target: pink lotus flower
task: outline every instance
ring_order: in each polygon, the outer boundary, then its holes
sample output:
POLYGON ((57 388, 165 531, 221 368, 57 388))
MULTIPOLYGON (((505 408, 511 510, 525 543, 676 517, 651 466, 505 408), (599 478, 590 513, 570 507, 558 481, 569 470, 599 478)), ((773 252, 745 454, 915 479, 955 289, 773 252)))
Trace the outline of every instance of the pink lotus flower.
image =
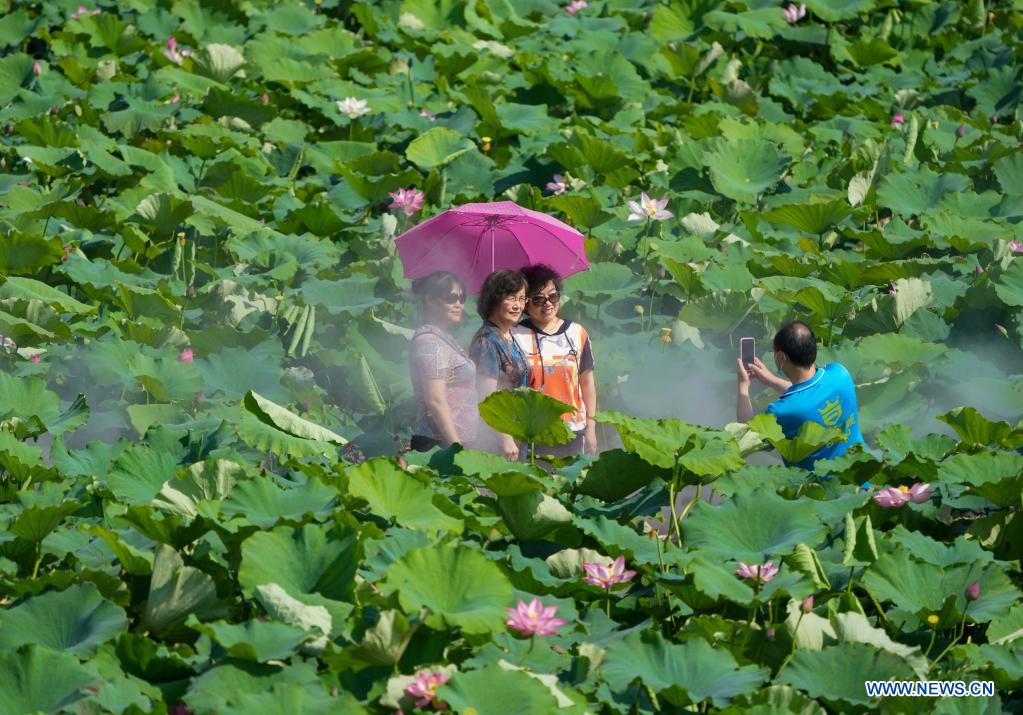
POLYGON ((912 487, 901 486, 882 489, 872 497, 877 504, 884 508, 899 508, 910 502, 921 504, 927 502, 934 492, 929 483, 916 482, 912 487))
POLYGON ((33 354, 29 359, 32 364, 39 364, 41 361, 41 355, 37 353, 38 354, 33 354))
POLYGON ((406 687, 405 692, 409 695, 416 698, 415 707, 422 708, 432 704, 436 707, 440 704, 437 700, 437 696, 435 691, 437 687, 447 682, 448 677, 442 673, 436 673, 428 671, 421 671, 415 675, 415 681, 406 687))
POLYGON ((176 94, 172 96, 172 98, 167 102, 171 104, 176 104, 180 102, 181 97, 177 94, 176 94))
POLYGON ((98 8, 91 10, 91 11, 84 6, 79 5, 76 11, 70 14, 70 19, 77 19, 91 15, 101 14, 102 10, 98 8))
POLYGON ((437 116, 425 109, 420 110, 420 116, 427 118, 430 122, 436 121, 437 116))
POLYGON ((905 118, 904 114, 900 112, 893 115, 890 120, 890 125, 893 127, 901 125, 905 122, 905 118))
POLYGON ((588 7, 588 2, 585 0, 575 0, 565 7, 565 11, 574 16, 580 11, 588 7))
POLYGON ((269 102, 269 98, 268 94, 264 92, 265 93, 262 93, 260 98, 262 103, 266 106, 269 102))
POLYGON ((71 252, 73 248, 72 244, 63 244, 63 253, 62 262, 66 261, 69 259, 71 252))
POLYGON ((190 348, 186 348, 181 351, 177 358, 179 362, 192 363, 194 358, 193 350, 190 348))
POLYGON ((567 189, 567 184, 565 183, 564 176, 560 174, 555 174, 553 177, 553 181, 547 183, 545 188, 557 195, 563 194, 567 189))
POLYGON ((625 570, 625 561, 624 556, 620 556, 610 565, 595 563, 583 563, 583 568, 587 575, 582 578, 587 583, 608 590, 618 583, 624 583, 632 580, 637 573, 632 570, 625 570))
POLYGON ((1002 325, 998 324, 994 324, 997 331, 1007 338, 1009 337, 1007 329, 1002 325))
POLYGON ((1023 244, 1015 240, 1011 240, 1009 246, 1011 251, 1016 253, 1023 252, 1023 244))
POLYGON ((535 598, 528 605, 520 598, 516 608, 509 608, 505 610, 509 617, 505 624, 523 635, 534 636, 556 635, 558 627, 565 625, 566 621, 554 617, 558 607, 555 605, 544 607, 539 598, 535 598))
POLYGON ((965 590, 965 595, 968 600, 973 601, 979 599, 981 592, 979 582, 972 582, 965 590))
POLYGON ((798 7, 794 4, 789 4, 787 7, 783 8, 783 14, 786 21, 790 24, 794 24, 806 16, 806 5, 802 4, 798 7))
POLYGON ((740 561, 739 567, 735 572, 740 578, 758 581, 761 583, 766 583, 772 580, 776 576, 779 571, 778 567, 774 565, 772 561, 768 561, 761 565, 748 565, 740 561))
POLYGON ((980 275, 985 272, 984 271, 983 267, 982 267, 978 265, 975 270, 975 274, 979 276, 980 275))
POLYGON ((399 188, 397 192, 390 192, 389 194, 394 201, 387 207, 390 209, 403 209, 406 216, 411 216, 422 208, 425 194, 413 187, 407 189, 399 188))
POLYGON ((176 39, 172 36, 166 40, 166 47, 163 51, 163 55, 170 61, 176 64, 182 64, 184 57, 191 56, 191 51, 186 48, 178 49, 176 39))
POLYGON ((37 76, 41 75, 43 70, 41 65, 38 61, 34 61, 32 68, 33 74, 37 76))
POLYGON ((631 201, 627 202, 630 213, 627 220, 631 222, 634 221, 641 221, 649 219, 661 221, 674 217, 673 213, 665 209, 668 203, 668 199, 652 199, 643 191, 639 202, 631 201))
POLYGON ((805 598, 801 602, 801 609, 804 614, 809 613, 812 611, 814 604, 814 598, 812 594, 805 598))

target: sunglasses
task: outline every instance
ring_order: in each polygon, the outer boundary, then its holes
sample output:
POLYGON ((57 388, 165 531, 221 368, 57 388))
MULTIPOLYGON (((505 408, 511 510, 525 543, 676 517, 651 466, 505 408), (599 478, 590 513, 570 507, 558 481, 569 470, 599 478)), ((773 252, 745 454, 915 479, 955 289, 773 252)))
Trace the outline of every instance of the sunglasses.
POLYGON ((534 307, 541 307, 548 303, 555 305, 559 304, 560 300, 560 294, 556 292, 547 295, 539 294, 530 298, 529 301, 534 307))
POLYGON ((448 305, 454 305, 455 303, 466 304, 466 293, 457 293, 453 292, 446 295, 438 296, 442 302, 448 305))

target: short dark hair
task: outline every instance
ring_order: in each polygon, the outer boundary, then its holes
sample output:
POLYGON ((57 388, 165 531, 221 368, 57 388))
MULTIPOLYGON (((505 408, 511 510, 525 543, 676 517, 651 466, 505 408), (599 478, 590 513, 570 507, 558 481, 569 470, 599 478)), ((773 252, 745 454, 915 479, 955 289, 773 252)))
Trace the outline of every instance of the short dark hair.
POLYGON ((446 271, 436 271, 426 276, 415 280, 412 284, 412 293, 421 304, 429 297, 443 296, 449 293, 456 287, 466 290, 464 281, 456 274, 446 271))
POLYGON ((525 288, 527 284, 525 276, 521 272, 514 270, 504 269, 493 272, 487 276, 481 289, 477 304, 477 312, 483 320, 487 320, 493 311, 503 300, 506 296, 514 294, 525 288))
POLYGON ((520 272, 525 276, 527 283, 527 296, 532 296, 538 294, 548 282, 553 282, 556 291, 560 293, 562 289, 562 277, 558 272, 549 266, 541 263, 523 268, 520 272))
POLYGON ((801 320, 791 320, 784 323, 775 334, 773 341, 773 349, 784 353, 793 364, 799 367, 809 367, 815 363, 817 352, 817 340, 810 326, 801 320))

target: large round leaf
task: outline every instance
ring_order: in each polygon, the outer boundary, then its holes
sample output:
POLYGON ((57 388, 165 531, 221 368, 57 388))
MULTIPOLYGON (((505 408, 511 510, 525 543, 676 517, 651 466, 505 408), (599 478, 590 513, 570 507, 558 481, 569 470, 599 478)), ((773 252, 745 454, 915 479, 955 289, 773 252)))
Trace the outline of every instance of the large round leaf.
POLYGON ((507 670, 497 665, 490 665, 483 669, 455 674, 448 683, 437 689, 438 697, 451 706, 454 712, 464 713, 471 710, 481 715, 533 715, 537 713, 553 713, 558 711, 558 704, 546 686, 522 670, 507 670))
POLYGON ((808 501, 790 501, 766 491, 737 494, 729 501, 716 506, 703 502, 698 503, 684 523, 683 536, 687 544, 726 561, 743 561, 749 563, 761 563, 770 558, 776 559, 802 543, 814 548, 827 533, 817 515, 812 503, 808 501))
POLYGON ((415 549, 390 566, 387 577, 382 587, 386 593, 397 592, 402 607, 408 613, 415 613, 425 606, 430 612, 426 624, 435 629, 458 627, 467 633, 484 633, 502 629, 505 616, 504 609, 512 605, 512 585, 496 564, 479 553, 462 546, 447 544, 441 546, 415 549))
POLYGON ((828 202, 806 203, 781 206, 774 208, 763 214, 763 218, 771 222, 789 225, 814 235, 821 235, 852 213, 851 209, 842 198, 828 202))
POLYGON ((820 697, 832 701, 841 701, 861 705, 871 705, 871 700, 866 697, 864 682, 869 680, 914 679, 913 672, 909 664, 901 657, 867 644, 859 643, 841 643, 819 651, 797 650, 788 667, 778 678, 778 682, 792 685, 814 697, 820 697))
POLYGON ((612 502, 623 498, 646 485, 656 478, 670 479, 670 472, 662 468, 654 467, 635 454, 618 449, 602 452, 599 458, 575 484, 574 489, 576 493, 595 497, 606 502, 612 502))
POLYGON ((117 634, 127 629, 128 621, 123 609, 103 598, 93 583, 75 584, 64 591, 52 591, 36 596, 9 610, 0 610, 0 650, 13 650, 24 644, 33 643, 60 651, 86 656, 93 654, 97 647, 117 634))
POLYGON ((715 149, 705 156, 705 162, 710 171, 711 182, 718 193, 742 203, 754 203, 760 195, 766 193, 782 178, 790 163, 790 158, 773 144, 764 140, 743 139, 733 142, 719 141, 715 149))
POLYGON ((507 434, 522 442, 549 445, 568 444, 574 436, 560 415, 573 410, 572 406, 550 397, 539 391, 528 388, 518 388, 514 390, 498 390, 486 398, 479 406, 480 414, 486 423, 499 432, 507 434))
POLYGON ((244 516, 249 522, 263 528, 270 528, 281 519, 301 520, 307 513, 323 517, 338 499, 336 490, 311 477, 302 485, 283 488, 269 476, 257 476, 238 483, 220 508, 223 514, 244 516))
POLYGON ((354 589, 354 575, 359 559, 360 548, 355 534, 326 526, 308 524, 300 528, 279 527, 271 531, 256 533, 242 543, 242 561, 239 569, 238 580, 247 597, 253 597, 256 587, 265 584, 276 583, 293 596, 311 604, 321 604, 323 599, 342 601, 350 597, 354 589))
POLYGON ((39 712, 54 712, 68 707, 85 696, 84 688, 99 683, 98 678, 83 667, 73 655, 34 645, 27 645, 17 651, 8 649, 0 650, 0 672, 4 673, 0 681, 0 711, 7 715, 34 715, 39 712))
POLYGON ((753 692, 770 676, 768 669, 748 665, 740 667, 727 649, 713 647, 700 637, 692 638, 679 645, 667 642, 658 634, 632 632, 624 638, 610 645, 600 671, 615 692, 623 692, 637 679, 676 706, 702 702, 709 699, 717 706, 723 706, 736 696, 753 692))
MULTIPOLYGON (((433 503, 435 492, 414 477, 400 469, 393 459, 377 458, 348 469, 349 493, 367 501, 372 512, 377 515, 394 520, 401 526, 434 531, 460 532, 464 526, 460 520, 445 513, 433 503)), ((436 495, 438 499, 444 499, 443 495, 436 495)))
POLYGON ((446 127, 437 126, 430 129, 425 133, 413 140, 406 149, 406 158, 421 168, 428 169, 446 164, 471 149, 473 145, 462 133, 446 127))

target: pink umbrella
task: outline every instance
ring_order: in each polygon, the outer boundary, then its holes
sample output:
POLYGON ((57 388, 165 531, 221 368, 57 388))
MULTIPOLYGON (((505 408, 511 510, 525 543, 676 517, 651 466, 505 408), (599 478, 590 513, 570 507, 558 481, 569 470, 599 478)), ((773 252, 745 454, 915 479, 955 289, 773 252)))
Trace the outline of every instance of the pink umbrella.
POLYGON ((524 208, 511 201, 488 203, 471 203, 452 208, 404 232, 396 241, 407 279, 417 279, 439 270, 451 271, 466 280, 469 292, 478 293, 486 276, 497 269, 516 269, 539 263, 548 264, 565 277, 589 268, 584 249, 585 238, 580 232, 551 216, 524 208))

